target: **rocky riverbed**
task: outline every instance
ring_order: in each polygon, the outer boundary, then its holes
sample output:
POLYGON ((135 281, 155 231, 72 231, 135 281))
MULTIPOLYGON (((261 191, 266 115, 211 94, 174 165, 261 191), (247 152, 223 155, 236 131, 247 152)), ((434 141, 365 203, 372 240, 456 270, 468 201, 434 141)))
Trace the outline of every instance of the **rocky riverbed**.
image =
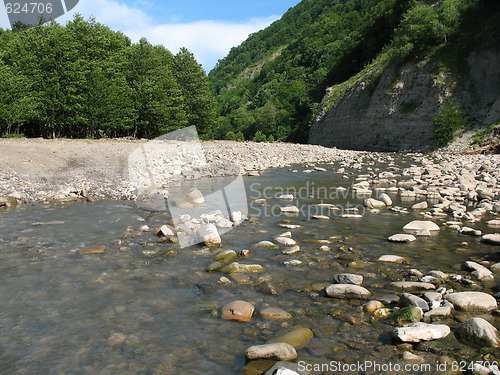
MULTIPOLYGON (((2 163, 0 170, 0 196, 12 196, 22 202, 36 202, 55 199, 69 199, 90 196, 96 198, 130 199, 135 197, 136 187, 129 177, 129 158, 134 152, 151 143, 145 140, 75 140, 61 139, 55 140, 33 139, 0 139, 0 159, 2 163)), ((249 142, 241 143, 226 141, 201 142, 202 151, 208 166, 213 166, 219 176, 229 173, 234 174, 237 166, 237 173, 244 175, 257 175, 264 170, 299 163, 310 163, 328 162, 344 159, 354 160, 358 153, 353 151, 345 151, 317 146, 280 143, 259 143, 249 142)), ((186 155, 167 152, 173 147, 166 145, 167 155, 157 155, 153 156, 171 169, 171 175, 191 174, 188 147, 180 148, 186 155)))
MULTIPOLYGON (((246 375, 270 374, 278 368, 286 375, 332 372, 331 364, 346 373, 389 374, 390 370, 367 369, 350 371, 357 360, 379 366, 399 365, 402 373, 498 373, 500 312, 498 308, 500 267, 500 159, 498 155, 414 154, 383 154, 311 148, 307 146, 221 143, 204 144, 208 162, 235 163, 247 177, 248 217, 218 213, 201 217, 183 217, 181 229, 163 212, 154 212, 102 201, 88 206, 70 202, 55 210, 51 205, 32 213, 28 208, 8 209, 17 202, 15 197, 1 198, 5 231, 0 234, 3 272, 11 276, 0 289, 13 295, 4 307, 5 324, 16 328, 0 341, 10 362, 19 346, 19 332, 26 332, 33 351, 28 352, 28 369, 37 370, 35 364, 52 352, 45 343, 59 344, 58 335, 82 350, 67 363, 52 358, 63 372, 75 366, 96 372, 95 355, 107 372, 121 370, 131 373, 242 373, 246 375), (192 229, 204 244, 179 250, 177 242, 192 229), (15 295, 50 302, 47 311, 26 311, 26 300, 15 295), (69 318, 76 308, 69 310, 60 301, 72 301, 82 310, 76 322, 69 318), (47 288, 18 292, 16 288, 39 283, 47 288), (33 331, 34 322, 40 320, 44 329, 33 331), (223 236, 213 236, 228 227, 234 227, 223 236), (21 265, 27 259, 37 272, 21 265), (286 158, 280 155, 287 146, 291 151, 286 158), (94 327, 98 316, 98 329, 81 330, 86 326, 94 327), (278 171, 264 169, 282 165, 278 171), (18 311, 25 311, 26 315, 18 319, 18 311), (57 280, 50 276, 57 269, 57 280)), ((179 203, 191 207, 204 203, 198 192, 189 192, 179 203)))

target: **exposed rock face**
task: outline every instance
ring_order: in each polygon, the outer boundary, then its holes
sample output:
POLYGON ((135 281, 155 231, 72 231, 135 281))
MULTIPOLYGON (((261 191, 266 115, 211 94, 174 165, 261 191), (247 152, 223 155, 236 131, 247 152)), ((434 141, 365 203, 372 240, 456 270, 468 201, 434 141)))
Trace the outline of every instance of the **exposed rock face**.
MULTIPOLYGON (((437 115, 442 99, 449 95, 450 90, 446 83, 447 76, 432 63, 424 64, 409 62, 396 70, 392 67, 385 69, 379 77, 374 79, 377 75, 370 71, 355 82, 352 87, 341 94, 330 108, 326 107, 311 128, 309 143, 345 149, 381 151, 424 150, 433 147, 433 119, 437 115)), ((466 117, 470 117, 479 123, 494 124, 500 117, 500 52, 496 49, 470 53, 467 59, 470 69, 469 77, 459 79, 458 85, 463 87, 462 91, 455 93, 466 117)), ((333 92, 341 89, 332 87, 333 92)))

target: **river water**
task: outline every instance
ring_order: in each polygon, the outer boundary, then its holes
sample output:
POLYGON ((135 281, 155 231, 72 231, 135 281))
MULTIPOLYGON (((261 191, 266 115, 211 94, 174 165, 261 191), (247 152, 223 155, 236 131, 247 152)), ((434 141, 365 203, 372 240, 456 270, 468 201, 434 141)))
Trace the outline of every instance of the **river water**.
MULTIPOLYGON (((259 374, 273 363, 268 361, 246 362, 244 353, 249 346, 262 344, 295 326, 309 327, 315 336, 298 350, 299 360, 314 363, 367 361, 401 363, 401 351, 391 341, 392 326, 382 320, 374 321, 361 310, 362 301, 327 299, 321 289, 332 280, 333 274, 344 272, 358 273, 365 277, 364 285, 375 298, 394 292, 388 285, 391 281, 402 280, 412 267, 424 273, 435 269, 452 274, 464 273, 459 266, 468 260, 496 254, 496 248, 481 243, 479 238, 460 235, 442 225, 446 218, 433 220, 443 227, 439 233, 406 245, 387 242, 388 236, 401 232, 406 223, 420 218, 419 212, 399 213, 386 208, 376 212, 365 211, 362 197, 338 193, 337 186, 349 187, 359 174, 388 170, 389 166, 407 167, 413 160, 395 156, 395 164, 366 164, 364 169, 352 169, 351 179, 335 172, 341 164, 324 165, 328 172, 302 173, 304 166, 271 170, 258 177, 245 177, 251 219, 223 236, 223 249, 252 250, 250 256, 238 262, 262 264, 264 271, 236 281, 228 275, 203 271, 212 261, 212 251, 200 245, 182 249, 169 242, 159 243, 153 232, 142 233, 139 229, 143 224, 157 228, 169 221, 167 213, 140 209, 133 202, 109 201, 41 204, 0 211, 0 374, 259 374), (220 306, 235 300, 252 302, 257 311, 269 306, 282 308, 294 316, 288 322, 266 320, 256 314, 250 323, 227 321, 220 318, 220 306), (257 248, 252 245, 262 240, 270 240, 287 230, 278 225, 289 222, 304 227, 291 232, 302 250, 294 255, 282 255, 279 249, 257 248), (256 287, 257 279, 269 278, 279 291, 278 295, 267 295, 256 287), (385 254, 396 254, 409 258, 405 264, 377 263, 377 258, 385 254), (303 210, 297 215, 282 215, 276 207, 293 203, 303 210), (107 250, 102 254, 82 254, 80 250, 103 245, 107 250), (294 202, 281 202, 277 197, 288 190, 298 197, 294 202), (318 202, 338 205, 338 210, 319 210, 318 202), (327 213, 332 220, 314 220, 308 216, 327 213), (285 267, 283 262, 292 259, 302 261, 297 267, 285 267), (356 207, 362 218, 345 218, 340 215, 354 212, 356 207), (330 250, 322 249, 317 240, 328 240, 330 250), (221 276, 228 276, 232 284, 217 283, 221 276), (268 198, 264 207, 253 200, 261 198, 268 198)), ((417 352, 427 363, 435 363, 443 353, 455 359, 473 360, 478 352, 454 341, 446 352, 417 352)), ((415 203, 391 194, 395 205, 408 207, 415 203)), ((442 320, 455 329, 461 319, 451 318, 442 320)), ((480 284, 482 290, 494 293, 493 282, 480 284)), ((475 223, 474 228, 486 230, 482 223, 475 223)))

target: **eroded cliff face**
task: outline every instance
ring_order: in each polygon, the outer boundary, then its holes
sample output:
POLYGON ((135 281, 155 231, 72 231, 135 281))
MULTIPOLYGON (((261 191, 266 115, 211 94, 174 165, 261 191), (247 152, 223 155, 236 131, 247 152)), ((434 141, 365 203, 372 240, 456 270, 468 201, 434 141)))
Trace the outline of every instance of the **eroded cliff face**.
MULTIPOLYGON (((382 71, 377 85, 373 74, 369 71, 356 82, 351 89, 347 90, 338 97, 330 108, 323 111, 311 128, 309 143, 331 147, 359 150, 386 151, 401 151, 405 150, 422 151, 434 148, 433 118, 437 115, 443 99, 451 95, 455 97, 463 109, 464 116, 469 124, 488 124, 497 122, 500 118, 500 51, 473 52, 467 59, 469 73, 459 77, 433 63, 408 63, 397 69, 390 67, 382 71)), ((335 86, 330 92, 336 90, 335 86)))

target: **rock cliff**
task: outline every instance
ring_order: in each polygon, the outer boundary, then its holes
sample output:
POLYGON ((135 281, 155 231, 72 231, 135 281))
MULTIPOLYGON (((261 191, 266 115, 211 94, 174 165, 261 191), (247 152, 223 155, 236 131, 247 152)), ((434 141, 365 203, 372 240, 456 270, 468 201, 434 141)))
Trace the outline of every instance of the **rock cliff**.
POLYGON ((311 128, 309 142, 325 146, 359 150, 386 151, 419 150, 428 150, 434 147, 433 119, 436 115, 443 100, 451 95, 459 102, 468 126, 479 125, 483 126, 498 123, 500 119, 500 50, 490 50, 484 51, 474 51, 458 63, 461 69, 453 72, 442 65, 432 61, 421 62, 409 62, 400 67, 390 66, 377 73, 369 69, 350 85, 340 85, 330 88, 323 102, 323 109, 311 128))

